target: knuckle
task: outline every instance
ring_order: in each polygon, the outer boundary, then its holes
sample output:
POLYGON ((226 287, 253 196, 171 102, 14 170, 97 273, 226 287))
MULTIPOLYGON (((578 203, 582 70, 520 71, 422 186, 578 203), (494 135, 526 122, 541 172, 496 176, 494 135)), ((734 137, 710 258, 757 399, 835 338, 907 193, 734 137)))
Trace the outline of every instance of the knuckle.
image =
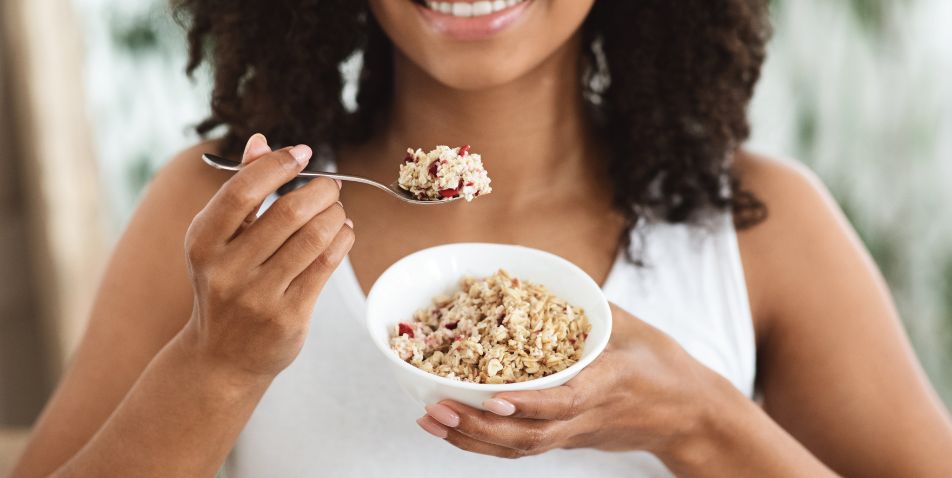
POLYGON ((208 246, 206 242, 202 241, 191 227, 186 234, 184 248, 189 261, 195 264, 204 263, 209 256, 208 246))
POLYGON ((277 201, 272 207, 276 216, 278 216, 279 220, 286 223, 293 223, 297 224, 305 221, 309 219, 306 209, 294 195, 288 195, 277 201))
POLYGON ((355 241, 356 235, 355 231, 349 227, 341 227, 341 229, 337 232, 346 247, 345 248, 345 253, 353 243, 355 241))
POLYGON ((322 253, 316 258, 314 262, 318 269, 323 270, 333 270, 337 262, 337 258, 330 254, 326 253, 322 253))
POLYGON ((262 309, 261 302, 254 294, 246 293, 239 294, 233 299, 232 304, 236 313, 240 317, 258 317, 261 310, 262 309))
POLYGON ((335 180, 325 177, 321 177, 314 179, 315 184, 315 191, 327 195, 334 201, 339 200, 339 192, 340 190, 337 185, 335 180))
POLYGON ((339 190, 331 179, 322 177, 313 179, 305 186, 296 191, 295 194, 300 194, 303 201, 310 205, 317 205, 322 209, 333 206, 335 202, 339 200, 339 190))
POLYGON ((303 247, 310 251, 324 251, 329 245, 335 232, 331 225, 324 221, 314 220, 307 229, 302 231, 302 237, 303 247))
POLYGON ((538 450, 548 441, 548 434, 545 429, 537 427, 527 428, 525 435, 517 442, 517 449, 526 452, 538 450))
POLYGON ((301 325, 297 321, 281 320, 270 316, 266 319, 266 324, 273 335, 283 341, 293 341, 299 338, 303 332, 301 325))
POLYGON ((328 257, 328 254, 321 254, 314 261, 316 266, 320 269, 329 269, 333 267, 333 263, 332 258, 328 257))
POLYGON ((336 224, 341 225, 347 217, 345 210, 341 204, 335 202, 329 209, 328 213, 332 222, 336 224))
POLYGON ((213 303, 222 303, 227 302, 231 292, 231 286, 221 279, 222 274, 218 273, 216 269, 204 269, 198 273, 197 279, 206 298, 213 303))
POLYGON ((236 175, 224 186, 223 196, 224 202, 230 205, 245 206, 251 207, 257 200, 248 182, 242 178, 236 175))
POLYGON ((558 420, 569 420, 578 416, 582 408, 582 401, 581 397, 578 393, 572 392, 567 401, 566 406, 562 407, 558 420))
POLYGON ((186 253, 187 263, 190 272, 198 278, 205 284, 216 283, 220 282, 219 277, 221 275, 218 271, 219 265, 215 257, 215 251, 213 246, 203 242, 198 242, 191 245, 186 253))
POLYGON ((285 149, 274 152, 275 158, 275 163, 281 167, 284 172, 297 174, 299 169, 297 161, 289 150, 285 149))

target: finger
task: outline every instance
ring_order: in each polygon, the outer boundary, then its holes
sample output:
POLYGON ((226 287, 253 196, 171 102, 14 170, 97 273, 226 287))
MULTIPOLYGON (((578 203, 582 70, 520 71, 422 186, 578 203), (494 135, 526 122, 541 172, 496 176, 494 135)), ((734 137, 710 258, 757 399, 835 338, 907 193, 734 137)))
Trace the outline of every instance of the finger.
MULTIPOLYGON (((261 264, 278 251, 287 240, 317 215, 338 203, 339 189, 335 182, 326 178, 318 178, 286 194, 277 200, 238 237, 233 242, 234 246, 242 251, 243 257, 247 257, 255 265, 261 264)), ((341 224, 345 217, 340 217, 341 224)))
POLYGON ((299 145, 285 151, 277 151, 267 154, 238 171, 222 186, 200 213, 196 232, 202 241, 215 242, 226 242, 232 237, 247 215, 254 210, 269 194, 294 177, 304 168, 313 153, 310 148, 304 145, 299 145))
POLYGON ((276 252, 261 265, 267 279, 287 285, 313 262, 319 258, 331 244, 344 224, 346 216, 340 203, 335 203, 309 220, 298 230, 292 234, 276 252))
POLYGON ((430 434, 443 439, 460 449, 467 451, 484 455, 514 459, 528 455, 521 451, 507 448, 473 439, 454 430, 448 428, 442 425, 431 417, 425 416, 417 421, 418 425, 430 434))
POLYGON ((445 401, 438 404, 431 405, 426 408, 427 414, 442 424, 472 439, 533 454, 553 448, 559 440, 561 430, 556 428, 564 426, 562 422, 505 417, 501 417, 492 413, 477 409, 452 401, 445 401))
POLYGON ((248 164, 254 161, 268 153, 272 152, 264 135, 260 133, 256 133, 251 136, 246 144, 241 160, 242 164, 248 164))
POLYGON ((287 289, 286 294, 292 294, 300 303, 312 306, 318 295, 329 277, 347 255, 354 243, 355 239, 352 222, 348 219, 340 229, 331 243, 321 255, 310 263, 305 270, 292 280, 287 289))
MULTIPOLYGON (((503 415, 510 411, 508 416, 541 420, 570 420, 583 412, 585 408, 584 397, 579 391, 583 388, 572 385, 568 384, 544 390, 513 392, 506 392, 498 394, 484 404, 487 409, 503 415)), ((577 379, 582 375, 584 371, 575 378, 577 379)))
MULTIPOLYGON (((247 141, 241 160, 242 164, 247 164, 272 151, 268 145, 266 137, 260 133, 256 133, 247 141)), ((262 206, 260 202, 252 211, 250 211, 243 221, 236 234, 241 234, 257 217, 258 212, 262 206)))

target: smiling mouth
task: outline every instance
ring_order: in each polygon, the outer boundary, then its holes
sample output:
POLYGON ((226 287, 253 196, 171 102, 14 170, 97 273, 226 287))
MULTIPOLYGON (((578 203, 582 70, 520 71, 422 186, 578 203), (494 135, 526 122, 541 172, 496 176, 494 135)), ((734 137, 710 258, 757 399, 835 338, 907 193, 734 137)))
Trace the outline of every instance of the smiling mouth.
POLYGON ((498 0, 490 1, 484 0, 471 2, 461 1, 446 1, 414 0, 414 2, 429 10, 450 16, 466 18, 492 15, 517 6, 529 0, 498 0))

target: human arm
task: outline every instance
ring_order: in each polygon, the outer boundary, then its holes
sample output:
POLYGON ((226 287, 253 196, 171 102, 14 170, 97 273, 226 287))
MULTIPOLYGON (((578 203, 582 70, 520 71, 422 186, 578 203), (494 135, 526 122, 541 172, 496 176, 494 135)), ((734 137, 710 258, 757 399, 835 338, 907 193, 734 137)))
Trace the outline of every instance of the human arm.
POLYGON ((100 476, 126 470, 158 476, 213 474, 272 376, 296 354, 307 327, 310 309, 323 281, 349 248, 354 236, 336 199, 338 187, 333 181, 315 181, 281 198, 257 221, 251 213, 264 196, 296 173, 287 151, 271 153, 266 144, 258 146, 260 159, 226 182, 199 162, 200 149, 188 151, 156 180, 117 247, 103 281, 84 340, 65 378, 45 411, 13 476, 45 476, 58 469, 66 476, 100 476), (272 252, 277 259, 284 250, 283 260, 266 265, 272 252))
POLYGON ((731 389, 677 347, 675 354, 658 345, 671 340, 644 333, 624 349, 640 348, 652 352, 638 357, 606 351, 605 356, 581 372, 566 388, 499 396, 514 402, 517 415, 552 400, 559 404, 539 421, 501 420, 491 414, 448 402, 422 419, 427 429, 447 434, 449 441, 465 449, 502 456, 518 456, 578 445, 602 449, 654 451, 674 471, 688 475, 729 474, 821 476, 832 471, 851 476, 949 476, 952 433, 948 418, 917 365, 877 270, 830 199, 810 174, 764 159, 744 157, 740 165, 747 184, 766 203, 771 214, 765 223, 738 234, 759 338, 760 359, 758 366, 765 402, 763 410, 731 389), (605 407, 584 397, 593 393, 613 397, 605 407), (433 415, 453 423, 447 407, 459 418, 456 428, 439 425, 433 415), (558 393, 577 390, 583 397, 568 393, 558 401, 558 393), (589 423, 571 417, 589 415, 589 423), (626 374, 640 377, 621 380, 626 374), (656 389, 668 394, 646 393, 656 389))
POLYGON ((771 218, 762 225, 738 234, 755 313, 760 319, 758 364, 765 412, 820 459, 839 473, 849 476, 952 476, 952 428, 948 414, 924 375, 905 333, 886 284, 873 261, 829 194, 813 174, 798 166, 747 154, 739 165, 752 190, 768 202, 771 218))

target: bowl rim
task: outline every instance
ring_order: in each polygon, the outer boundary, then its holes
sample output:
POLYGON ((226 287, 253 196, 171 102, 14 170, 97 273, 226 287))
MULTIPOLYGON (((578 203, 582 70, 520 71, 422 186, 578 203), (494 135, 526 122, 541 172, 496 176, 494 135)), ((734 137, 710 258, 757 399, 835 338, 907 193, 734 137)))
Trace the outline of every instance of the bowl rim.
POLYGON ((365 326, 372 342, 390 361, 418 376, 451 387, 484 392, 494 392, 538 390, 553 382, 557 382, 566 377, 570 379, 601 355, 609 342, 612 332, 612 315, 609 303, 601 288, 584 270, 561 256, 534 248, 519 245, 481 242, 460 242, 430 247, 416 251, 403 257, 389 266, 375 281, 366 297, 365 326), (378 287, 382 280, 400 265, 413 259, 417 256, 439 250, 474 246, 492 249, 513 249, 552 260, 575 273, 585 285, 598 292, 600 299, 598 309, 607 320, 605 336, 597 343, 589 343, 586 338, 586 347, 595 347, 594 352, 586 355, 577 362, 563 370, 551 375, 522 382, 503 384, 485 384, 454 380, 424 371, 402 360, 386 345, 381 343, 374 337, 369 310, 374 301, 374 297, 380 293, 378 287))

